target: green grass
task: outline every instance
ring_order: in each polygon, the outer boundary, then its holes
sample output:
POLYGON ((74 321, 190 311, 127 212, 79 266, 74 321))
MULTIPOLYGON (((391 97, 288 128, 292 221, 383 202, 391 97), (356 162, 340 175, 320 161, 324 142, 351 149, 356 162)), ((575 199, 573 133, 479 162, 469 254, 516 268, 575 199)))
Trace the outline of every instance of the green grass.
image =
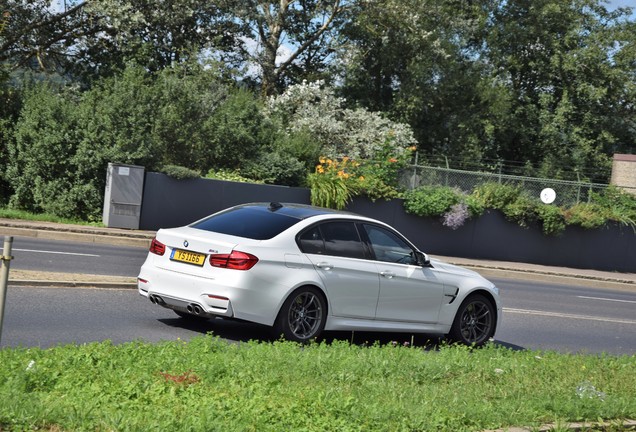
POLYGON ((100 222, 91 222, 74 219, 64 218, 55 215, 44 213, 39 213, 37 214, 22 210, 11 209, 3 207, 0 207, 0 218, 15 219, 34 221, 52 222, 69 224, 97 226, 105 226, 100 222))
POLYGON ((195 338, 189 342, 177 341, 148 344, 139 342, 117 345, 108 342, 54 347, 50 349, 22 348, 0 350, 0 430, 88 430, 293 431, 430 431, 434 430, 473 431, 510 426, 533 426, 553 422, 560 424, 577 421, 618 420, 636 417, 636 356, 562 355, 551 352, 515 351, 495 346, 474 350, 459 346, 443 346, 434 351, 391 345, 366 347, 340 342, 302 346, 288 342, 232 344, 209 335, 195 338))

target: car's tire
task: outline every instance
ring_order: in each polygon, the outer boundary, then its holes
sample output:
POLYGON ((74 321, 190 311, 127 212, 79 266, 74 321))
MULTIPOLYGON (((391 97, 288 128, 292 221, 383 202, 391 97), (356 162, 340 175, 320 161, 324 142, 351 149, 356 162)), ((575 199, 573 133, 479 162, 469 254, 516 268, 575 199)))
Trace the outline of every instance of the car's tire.
POLYGON ((274 328, 277 337, 282 334, 285 339, 297 342, 304 343, 316 338, 320 337, 325 326, 327 315, 327 305, 326 300, 321 291, 313 287, 308 286, 299 288, 290 295, 283 304, 277 318, 274 328))
POLYGON ((448 337, 453 341, 472 346, 480 346, 486 343, 494 334, 496 327, 496 318, 495 308, 490 300, 486 297, 480 294, 474 294, 465 299, 463 303, 459 307, 448 337))

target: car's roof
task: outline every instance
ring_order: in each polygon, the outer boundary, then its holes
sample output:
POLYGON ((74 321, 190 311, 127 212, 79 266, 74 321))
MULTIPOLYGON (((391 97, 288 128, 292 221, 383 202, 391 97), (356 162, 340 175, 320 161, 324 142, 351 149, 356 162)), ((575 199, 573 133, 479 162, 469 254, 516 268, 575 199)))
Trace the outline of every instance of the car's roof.
POLYGON ((251 207, 255 209, 262 209, 266 211, 283 215, 298 219, 306 219, 310 217, 321 215, 337 215, 360 216, 360 215, 350 212, 331 209, 296 203, 286 203, 272 202, 268 203, 262 202, 256 202, 254 203, 249 203, 237 206, 235 207, 251 207))

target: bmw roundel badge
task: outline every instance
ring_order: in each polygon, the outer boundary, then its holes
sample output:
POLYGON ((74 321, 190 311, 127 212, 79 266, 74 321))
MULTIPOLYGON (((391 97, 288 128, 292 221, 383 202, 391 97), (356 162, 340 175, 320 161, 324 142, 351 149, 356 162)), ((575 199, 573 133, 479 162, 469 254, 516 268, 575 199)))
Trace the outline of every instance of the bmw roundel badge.
POLYGON ((189 246, 189 242, 186 240, 185 239, 183 243, 184 247, 188 248, 187 247, 189 246))

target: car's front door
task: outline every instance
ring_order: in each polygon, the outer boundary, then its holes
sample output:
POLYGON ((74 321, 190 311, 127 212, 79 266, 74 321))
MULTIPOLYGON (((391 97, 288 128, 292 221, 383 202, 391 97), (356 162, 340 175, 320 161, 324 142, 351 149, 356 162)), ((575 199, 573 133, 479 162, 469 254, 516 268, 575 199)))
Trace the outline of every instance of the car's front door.
POLYGON ((306 231, 299 236, 299 245, 303 251, 313 264, 320 276, 325 286, 329 297, 331 312, 334 316, 373 319, 375 315, 380 286, 380 282, 376 262, 369 260, 369 252, 361 240, 355 223, 351 221, 330 221, 315 226, 306 231))
POLYGON ((444 295, 444 285, 438 278, 436 272, 431 268, 418 265, 415 250, 397 234, 381 226, 363 223, 363 227, 376 260, 380 277, 380 290, 376 313, 376 320, 435 323, 438 321, 439 311, 444 295))

